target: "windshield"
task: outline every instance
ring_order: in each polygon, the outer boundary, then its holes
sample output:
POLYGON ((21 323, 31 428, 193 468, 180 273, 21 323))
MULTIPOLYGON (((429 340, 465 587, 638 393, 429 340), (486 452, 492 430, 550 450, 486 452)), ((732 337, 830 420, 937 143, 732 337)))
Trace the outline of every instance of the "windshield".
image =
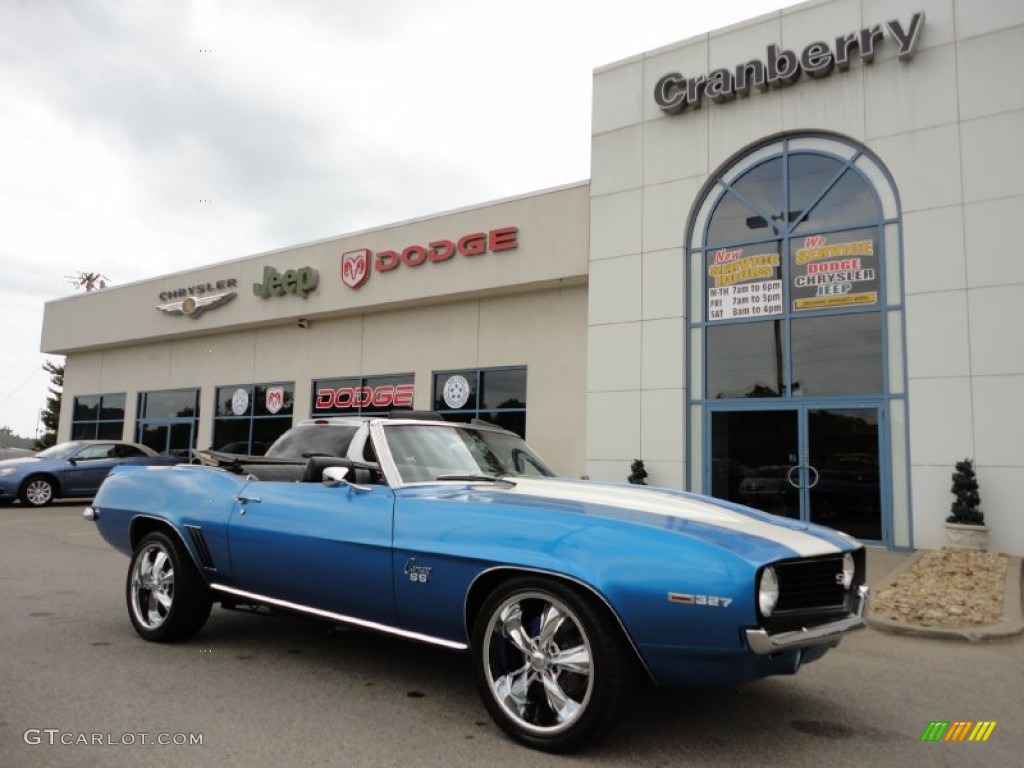
POLYGON ((82 443, 78 442, 68 442, 55 445, 35 455, 39 458, 59 460, 68 458, 78 452, 82 448, 82 443))
POLYGON ((385 425, 385 432, 389 448, 404 483, 430 481, 449 475, 462 476, 513 476, 547 477, 556 475, 537 454, 520 438, 513 434, 453 424, 451 427, 432 425, 385 425))
POLYGON ((295 426, 283 434, 266 450, 266 457, 305 458, 318 455, 345 458, 352 439, 359 427, 352 425, 326 424, 295 426))

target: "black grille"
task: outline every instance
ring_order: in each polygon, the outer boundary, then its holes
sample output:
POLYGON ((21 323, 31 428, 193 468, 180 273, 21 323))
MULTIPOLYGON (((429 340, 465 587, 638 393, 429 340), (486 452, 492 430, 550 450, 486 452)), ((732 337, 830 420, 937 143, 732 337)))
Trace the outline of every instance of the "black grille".
POLYGON ((791 629, 812 625, 816 622, 833 620, 837 616, 854 611, 857 588, 865 581, 865 553, 862 548, 853 552, 855 572, 852 584, 847 590, 842 586, 843 554, 796 560, 781 561, 773 564, 779 584, 779 599, 772 616, 764 620, 763 625, 767 628, 775 630, 791 629))
POLYGON ((776 609, 776 613, 795 610, 842 607, 846 594, 842 584, 842 555, 822 559, 780 563, 775 568, 779 584, 779 599, 776 609))

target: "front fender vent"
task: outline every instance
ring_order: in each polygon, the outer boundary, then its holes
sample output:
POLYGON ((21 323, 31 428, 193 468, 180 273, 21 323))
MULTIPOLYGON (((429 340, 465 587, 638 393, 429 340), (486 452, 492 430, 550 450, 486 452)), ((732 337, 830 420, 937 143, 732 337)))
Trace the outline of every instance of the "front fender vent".
POLYGON ((217 570, 214 563, 200 526, 190 525, 185 525, 199 558, 200 563, 204 569, 217 570))

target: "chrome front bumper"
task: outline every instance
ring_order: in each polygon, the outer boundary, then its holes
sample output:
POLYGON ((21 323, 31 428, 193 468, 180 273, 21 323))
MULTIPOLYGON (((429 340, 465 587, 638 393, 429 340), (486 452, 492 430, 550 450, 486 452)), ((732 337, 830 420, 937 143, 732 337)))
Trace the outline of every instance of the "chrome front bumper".
POLYGON ((857 590, 857 604, 854 614, 842 619, 812 627, 772 634, 763 629, 747 629, 745 634, 749 647, 755 654, 762 655, 773 654, 820 644, 837 643, 842 637, 850 632, 862 629, 866 626, 864 615, 866 610, 869 588, 862 584, 857 590))

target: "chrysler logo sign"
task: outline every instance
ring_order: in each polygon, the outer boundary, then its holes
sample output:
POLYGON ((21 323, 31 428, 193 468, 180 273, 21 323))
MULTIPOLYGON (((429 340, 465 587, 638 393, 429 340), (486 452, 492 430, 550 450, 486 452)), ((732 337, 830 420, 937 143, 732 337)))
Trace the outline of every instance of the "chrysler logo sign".
POLYGON ((793 84, 805 73, 812 78, 824 78, 837 69, 844 72, 858 56, 866 65, 874 60, 876 48, 889 36, 898 46, 897 58, 904 63, 912 58, 916 50, 925 19, 925 12, 917 12, 905 27, 899 20, 887 21, 884 26, 878 24, 836 37, 833 44, 824 41, 812 42, 801 51, 783 50, 775 44, 768 45, 764 59, 752 59, 731 69, 720 68, 703 75, 688 78, 677 72, 667 73, 659 79, 654 89, 654 98, 659 107, 668 114, 677 114, 689 108, 698 109, 705 97, 718 104, 750 94, 751 86, 763 91, 793 84))
POLYGON ((231 301, 238 295, 234 289, 239 285, 236 279, 225 279, 214 282, 203 283, 160 292, 158 298, 162 303, 156 306, 158 310, 171 315, 183 315, 196 320, 207 311, 214 309, 231 301))

